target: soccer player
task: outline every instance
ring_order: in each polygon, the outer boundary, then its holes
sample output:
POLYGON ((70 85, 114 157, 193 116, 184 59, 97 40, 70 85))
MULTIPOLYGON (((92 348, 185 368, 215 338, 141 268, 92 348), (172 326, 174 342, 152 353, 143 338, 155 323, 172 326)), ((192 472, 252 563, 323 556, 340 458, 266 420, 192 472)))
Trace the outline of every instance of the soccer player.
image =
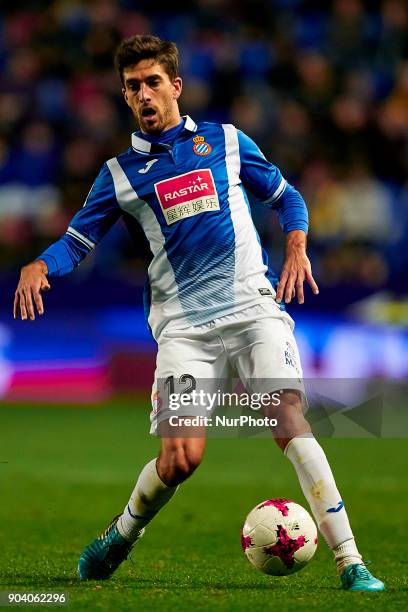
MULTIPOLYGON (((312 434, 302 411, 302 373, 291 320, 283 305, 296 296, 300 304, 304 302, 304 280, 316 295, 318 290, 306 252, 307 210, 302 197, 283 177, 278 168, 268 161, 250 138, 230 124, 196 123, 189 117, 180 117, 178 102, 182 89, 176 44, 143 34, 121 42, 115 57, 124 97, 141 129, 131 135, 131 148, 104 163, 81 210, 74 216, 64 236, 22 270, 14 301, 14 316, 32 320, 44 311, 41 292, 50 288, 48 277, 66 275, 88 254, 121 216, 131 230, 136 221, 143 227, 153 253, 145 293, 145 308, 149 326, 158 345, 157 364, 152 396, 151 433, 162 433, 160 454, 145 465, 122 513, 113 519, 104 532, 83 551, 77 568, 81 579, 108 579, 143 534, 145 527, 201 462, 206 442, 202 427, 198 436, 171 434, 169 424, 170 412, 163 394, 164 384, 192 386, 204 378, 208 385, 236 371, 249 391, 273 394, 287 380, 278 406, 267 406, 266 413, 277 418, 275 441, 293 465, 317 523, 334 556, 343 588, 350 590, 383 591, 384 584, 372 576, 361 560, 343 503, 324 452, 312 434), (285 260, 279 280, 269 268, 251 217, 246 190, 277 212, 287 238, 285 260)), ((193 408, 186 405, 176 415, 195 415, 193 408)))

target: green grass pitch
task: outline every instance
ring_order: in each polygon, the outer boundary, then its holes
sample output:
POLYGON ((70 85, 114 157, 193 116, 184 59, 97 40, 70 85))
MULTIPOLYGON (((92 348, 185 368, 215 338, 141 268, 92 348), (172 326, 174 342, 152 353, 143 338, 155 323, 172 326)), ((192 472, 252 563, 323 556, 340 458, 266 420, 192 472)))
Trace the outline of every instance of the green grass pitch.
POLYGON ((406 477, 406 441, 369 439, 339 440, 322 440, 347 506, 359 545, 374 574, 386 582, 387 591, 383 593, 348 593, 340 590, 331 553, 322 540, 312 562, 299 574, 283 578, 268 577, 256 571, 245 559, 240 547, 240 529, 246 515, 255 504, 269 497, 288 497, 306 506, 293 468, 271 441, 263 438, 209 440, 205 460, 192 478, 184 484, 172 501, 154 520, 133 553, 133 562, 125 562, 110 581, 80 583, 75 571, 82 550, 124 506, 141 467, 157 454, 158 440, 148 435, 148 415, 147 402, 113 402, 101 408, 69 408, 0 406, 0 522, 1 526, 0 567, 0 590, 36 591, 67 591, 70 598, 69 610, 260 610, 406 610, 408 606, 405 557, 408 484, 406 477))

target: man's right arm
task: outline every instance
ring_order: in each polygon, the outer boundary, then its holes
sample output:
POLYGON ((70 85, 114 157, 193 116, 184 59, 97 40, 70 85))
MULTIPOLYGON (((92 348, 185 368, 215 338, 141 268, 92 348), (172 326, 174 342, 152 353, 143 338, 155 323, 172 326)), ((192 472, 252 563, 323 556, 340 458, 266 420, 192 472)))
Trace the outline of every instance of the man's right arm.
POLYGON ((20 315, 23 320, 35 320, 35 307, 41 316, 44 312, 41 291, 51 289, 47 277, 65 275, 74 269, 95 246, 117 220, 121 213, 116 199, 114 186, 110 172, 106 164, 104 164, 88 195, 84 205, 73 218, 65 235, 42 253, 37 260, 22 268, 19 282, 15 294, 13 313, 15 319, 20 315))
POLYGON ((20 311, 22 321, 28 319, 35 320, 34 303, 39 314, 42 315, 44 310, 41 291, 50 290, 50 285, 47 278, 48 269, 46 263, 41 260, 37 260, 22 268, 19 281, 14 300, 13 312, 14 318, 18 318, 18 312, 20 311))

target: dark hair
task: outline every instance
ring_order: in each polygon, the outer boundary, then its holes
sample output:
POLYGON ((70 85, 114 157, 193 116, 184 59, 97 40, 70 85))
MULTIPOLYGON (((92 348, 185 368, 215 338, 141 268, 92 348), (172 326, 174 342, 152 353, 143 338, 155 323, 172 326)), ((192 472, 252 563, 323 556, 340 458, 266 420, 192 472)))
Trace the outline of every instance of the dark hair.
POLYGON ((171 81, 179 76, 179 54, 176 44, 172 42, 163 40, 156 36, 148 35, 136 35, 122 41, 117 49, 115 56, 115 66, 119 73, 122 84, 124 84, 123 73, 126 68, 130 66, 135 65, 142 60, 147 59, 153 59, 157 62, 163 65, 171 81))

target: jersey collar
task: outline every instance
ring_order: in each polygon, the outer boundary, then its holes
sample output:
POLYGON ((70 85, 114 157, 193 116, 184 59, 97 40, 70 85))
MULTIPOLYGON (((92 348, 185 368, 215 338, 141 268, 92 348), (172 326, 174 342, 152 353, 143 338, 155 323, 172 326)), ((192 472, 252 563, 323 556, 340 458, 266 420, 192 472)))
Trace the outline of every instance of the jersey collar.
MULTIPOLYGON (((132 147, 135 151, 143 153, 151 153, 151 147, 152 143, 138 136, 133 132, 131 136, 131 141, 132 147)), ((182 131, 186 130, 191 132, 195 132, 197 130, 197 126, 193 120, 187 115, 183 117, 185 121, 184 127, 182 131)))

